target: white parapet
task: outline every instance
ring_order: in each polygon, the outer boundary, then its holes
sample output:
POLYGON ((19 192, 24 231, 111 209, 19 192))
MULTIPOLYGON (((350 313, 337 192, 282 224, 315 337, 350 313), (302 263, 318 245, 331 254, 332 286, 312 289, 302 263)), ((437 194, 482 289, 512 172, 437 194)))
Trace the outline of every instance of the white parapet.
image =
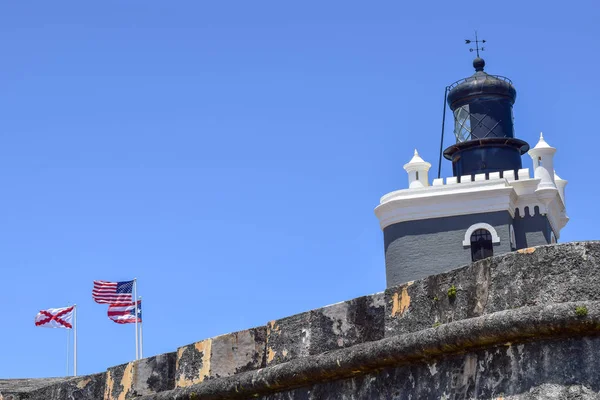
POLYGON ((459 183, 457 177, 447 177, 444 185, 444 179, 434 179, 432 186, 424 186, 394 191, 383 196, 375 210, 382 229, 388 226, 399 222, 500 211, 507 211, 514 217, 518 208, 520 217, 525 217, 525 207, 531 213, 538 207, 540 215, 546 215, 557 237, 568 220, 564 203, 564 187, 566 181, 559 180, 562 191, 555 189, 555 195, 550 197, 549 192, 537 190, 541 179, 536 177, 531 177, 529 168, 524 168, 517 171, 510 170, 502 172, 502 179, 499 172, 475 175, 474 181, 470 175, 461 176, 459 183))

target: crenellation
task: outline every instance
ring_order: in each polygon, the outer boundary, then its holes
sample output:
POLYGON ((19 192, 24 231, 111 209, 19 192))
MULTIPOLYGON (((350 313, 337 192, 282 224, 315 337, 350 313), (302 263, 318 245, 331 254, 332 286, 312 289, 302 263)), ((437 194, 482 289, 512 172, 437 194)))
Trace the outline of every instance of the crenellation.
POLYGON ((514 170, 506 170, 508 171, 503 171, 503 173, 502 174, 504 179, 505 179, 509 182, 515 181, 516 179, 514 170))
POLYGON ((500 175, 500 172, 492 172, 490 173, 489 174, 489 180, 493 180, 502 179, 500 175))
POLYGON ((518 180, 527 180, 531 178, 529 168, 518 169, 518 180))
POLYGON ((481 173, 483 174, 476 174, 474 178, 474 181, 484 181, 489 178, 487 178, 485 173, 481 173))
POLYGON ((530 172, 529 168, 524 168, 517 171, 516 176, 514 171, 506 171, 502 172, 502 178, 500 172, 492 172, 488 174, 477 174, 474 176, 467 175, 459 177, 454 176, 443 178, 435 178, 431 185, 427 185, 416 187, 411 187, 391 192, 387 194, 380 199, 380 204, 390 200, 401 195, 410 195, 416 193, 427 194, 432 193, 436 193, 436 188, 438 189, 443 186, 466 184, 472 184, 478 182, 503 180, 512 186, 516 187, 523 182, 529 182, 537 186, 540 180, 530 176, 530 172))

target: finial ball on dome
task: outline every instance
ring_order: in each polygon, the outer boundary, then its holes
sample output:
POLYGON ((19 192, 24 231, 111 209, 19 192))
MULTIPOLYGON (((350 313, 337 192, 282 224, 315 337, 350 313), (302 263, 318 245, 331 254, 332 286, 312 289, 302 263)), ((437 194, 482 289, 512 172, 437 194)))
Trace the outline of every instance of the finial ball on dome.
POLYGON ((476 71, 483 71, 485 65, 485 61, 482 58, 478 57, 474 59, 473 63, 473 67, 474 67, 476 71))

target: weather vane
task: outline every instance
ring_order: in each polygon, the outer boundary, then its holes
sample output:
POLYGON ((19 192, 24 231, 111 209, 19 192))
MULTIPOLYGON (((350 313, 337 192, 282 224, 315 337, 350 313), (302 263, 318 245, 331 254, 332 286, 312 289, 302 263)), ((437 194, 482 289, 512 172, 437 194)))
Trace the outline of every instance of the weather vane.
POLYGON ((467 39, 465 40, 465 44, 470 44, 474 42, 475 44, 475 49, 471 48, 468 50, 471 52, 476 51, 478 59, 479 57, 479 50, 484 51, 485 49, 483 46, 484 43, 486 43, 486 40, 478 40, 477 31, 475 31, 475 41, 467 39), (482 46, 480 49, 479 45, 481 42, 482 46))

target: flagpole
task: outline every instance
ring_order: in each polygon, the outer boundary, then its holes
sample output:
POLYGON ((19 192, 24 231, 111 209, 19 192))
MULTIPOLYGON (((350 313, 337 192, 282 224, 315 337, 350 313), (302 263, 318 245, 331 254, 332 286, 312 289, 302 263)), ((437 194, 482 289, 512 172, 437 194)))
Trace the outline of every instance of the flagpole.
POLYGON ((75 303, 74 308, 74 327, 73 331, 74 335, 74 375, 76 378, 77 374, 77 306, 75 303))
POLYGON ((136 349, 135 360, 139 360, 139 355, 138 344, 139 346, 138 337, 138 321, 137 290, 137 278, 134 278, 133 283, 134 298, 135 312, 135 345, 136 349))
POLYGON ((68 376, 69 374, 69 357, 70 339, 70 335, 71 333, 69 329, 66 329, 67 337, 66 359, 66 372, 65 376, 68 376))
MULTIPOLYGON (((144 358, 143 357, 143 321, 144 320, 140 321, 140 333, 139 331, 140 338, 139 336, 140 344, 140 359, 144 358)), ((141 304, 142 298, 142 296, 139 297, 139 301, 141 304)))

